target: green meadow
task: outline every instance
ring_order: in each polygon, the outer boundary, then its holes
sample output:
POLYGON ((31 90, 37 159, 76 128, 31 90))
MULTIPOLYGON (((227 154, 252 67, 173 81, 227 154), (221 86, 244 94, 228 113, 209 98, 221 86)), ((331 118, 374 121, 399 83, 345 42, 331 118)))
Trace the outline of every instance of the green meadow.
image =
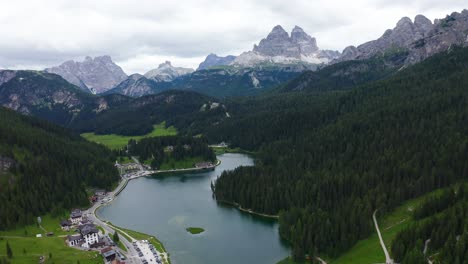
POLYGON ((145 135, 139 136, 125 136, 113 134, 105 135, 97 135, 94 133, 84 133, 80 135, 89 141, 95 142, 106 146, 111 149, 118 149, 124 147, 128 142, 131 139, 139 140, 143 138, 165 136, 177 135, 177 131, 175 127, 171 126, 167 128, 165 122, 152 126, 154 127, 153 131, 145 135))
POLYGON ((13 253, 13 258, 9 260, 13 264, 21 264, 38 263, 40 256, 44 256, 46 260, 45 263, 76 263, 87 264, 102 263, 102 257, 96 252, 84 251, 68 247, 65 241, 67 234, 72 234, 72 232, 62 231, 60 227, 60 218, 47 215, 42 217, 41 225, 45 230, 41 229, 37 224, 30 225, 23 227, 0 232, 0 258, 6 257, 6 244, 8 241, 13 253), (45 231, 50 232, 54 232, 54 236, 50 237, 46 237, 45 231), (43 237, 37 239, 36 234, 41 234, 43 237))

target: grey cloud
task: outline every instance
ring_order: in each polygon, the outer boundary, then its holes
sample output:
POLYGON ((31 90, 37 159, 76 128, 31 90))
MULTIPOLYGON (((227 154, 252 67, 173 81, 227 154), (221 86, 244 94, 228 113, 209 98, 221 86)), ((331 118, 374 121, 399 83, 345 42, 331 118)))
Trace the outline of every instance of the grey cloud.
POLYGON ((87 55, 93 56, 108 54, 121 64, 127 73, 150 70, 143 68, 158 64, 165 58, 172 58, 174 65, 197 67, 197 60, 212 52, 225 55, 250 50, 254 44, 267 35, 274 25, 282 24, 289 32, 294 25, 299 25, 307 32, 316 37, 320 47, 327 49, 341 49, 350 44, 358 44, 381 35, 388 28, 392 28, 401 16, 413 17, 421 12, 432 19, 444 16, 452 11, 460 11, 463 7, 461 1, 405 0, 357 0, 353 1, 305 0, 252 0, 224 1, 195 0, 173 1, 151 0, 81 0, 49 0, 45 1, 25 0, 16 0, 3 3, 0 12, 0 37, 0 68, 40 68, 55 65, 69 59, 81 59, 87 55))

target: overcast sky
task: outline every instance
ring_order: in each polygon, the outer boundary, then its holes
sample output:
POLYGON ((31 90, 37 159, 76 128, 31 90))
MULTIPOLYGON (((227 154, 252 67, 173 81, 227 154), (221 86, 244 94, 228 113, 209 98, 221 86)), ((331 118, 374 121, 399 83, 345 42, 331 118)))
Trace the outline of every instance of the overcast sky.
POLYGON ((355 0, 351 1, 315 0, 228 0, 188 0, 184 1, 164 0, 0 0, 0 68, 21 69, 39 69, 56 65, 68 59, 82 60, 86 56, 110 55, 124 70, 127 74, 146 72, 166 60, 171 60, 173 65, 196 68, 208 53, 215 53, 219 55, 238 54, 252 49, 253 45, 265 37, 275 25, 281 24, 289 33, 294 25, 300 26, 309 34, 316 38, 320 48, 341 50, 348 45, 356 45, 381 36, 386 29, 393 28, 398 20, 405 15, 413 19, 418 14, 425 14, 429 19, 442 18, 454 11, 459 12, 468 6, 465 0, 355 0))

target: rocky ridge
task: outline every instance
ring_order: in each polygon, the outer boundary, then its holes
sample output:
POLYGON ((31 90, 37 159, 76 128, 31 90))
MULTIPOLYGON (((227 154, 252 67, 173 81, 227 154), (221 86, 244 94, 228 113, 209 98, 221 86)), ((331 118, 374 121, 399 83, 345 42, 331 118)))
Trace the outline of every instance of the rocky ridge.
POLYGON ((443 19, 436 19, 433 24, 429 19, 422 15, 417 15, 413 21, 407 17, 401 18, 393 29, 389 29, 378 39, 364 43, 357 47, 349 46, 344 49, 340 58, 334 61, 334 63, 341 61, 367 59, 374 56, 403 49, 410 51, 405 63, 406 64, 416 63, 437 53, 447 50, 453 45, 468 46, 468 10, 464 9, 461 13, 455 12, 443 19))

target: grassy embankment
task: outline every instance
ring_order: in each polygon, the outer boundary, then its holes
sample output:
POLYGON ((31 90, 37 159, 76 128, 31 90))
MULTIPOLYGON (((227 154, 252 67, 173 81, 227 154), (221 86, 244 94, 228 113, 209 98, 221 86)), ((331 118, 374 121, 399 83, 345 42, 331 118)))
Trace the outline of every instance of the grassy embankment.
POLYGON ((197 227, 190 227, 186 228, 187 232, 191 233, 192 234, 199 234, 204 232, 205 230, 203 228, 197 227))
POLYGON ((6 231, 0 231, 0 258, 6 256, 6 242, 8 241, 13 253, 12 264, 38 263, 40 256, 45 256, 46 260, 45 263, 77 263, 78 261, 82 264, 87 264, 102 263, 102 257, 97 252, 87 251, 83 251, 68 247, 65 241, 65 236, 74 232, 61 231, 60 224, 60 217, 43 216, 41 226, 48 232, 54 232, 54 236, 50 237, 46 237, 46 232, 35 224, 6 231), (36 238, 36 234, 42 234, 42 238, 36 238))
MULTIPOLYGON (((382 218, 378 219, 380 230, 386 246, 389 251, 393 240, 399 232, 414 222, 412 214, 412 210, 423 202, 427 197, 441 193, 437 190, 423 196, 407 201, 402 205, 393 210, 382 218)), ((322 256, 322 258, 326 260, 328 264, 360 264, 381 263, 385 263, 385 256, 382 250, 377 234, 375 232, 370 236, 363 240, 358 241, 352 248, 336 259, 330 260, 322 256)), ((298 264, 288 257, 277 264, 298 264)))
POLYGON ((108 135, 97 135, 94 133, 84 133, 80 135, 90 141, 105 145, 106 146, 111 149, 118 149, 124 147, 128 142, 131 139, 139 140, 143 138, 151 137, 166 136, 177 135, 177 130, 173 127, 166 127, 165 121, 161 123, 153 126, 154 128, 152 132, 145 135, 139 136, 124 136, 112 134, 108 135))

